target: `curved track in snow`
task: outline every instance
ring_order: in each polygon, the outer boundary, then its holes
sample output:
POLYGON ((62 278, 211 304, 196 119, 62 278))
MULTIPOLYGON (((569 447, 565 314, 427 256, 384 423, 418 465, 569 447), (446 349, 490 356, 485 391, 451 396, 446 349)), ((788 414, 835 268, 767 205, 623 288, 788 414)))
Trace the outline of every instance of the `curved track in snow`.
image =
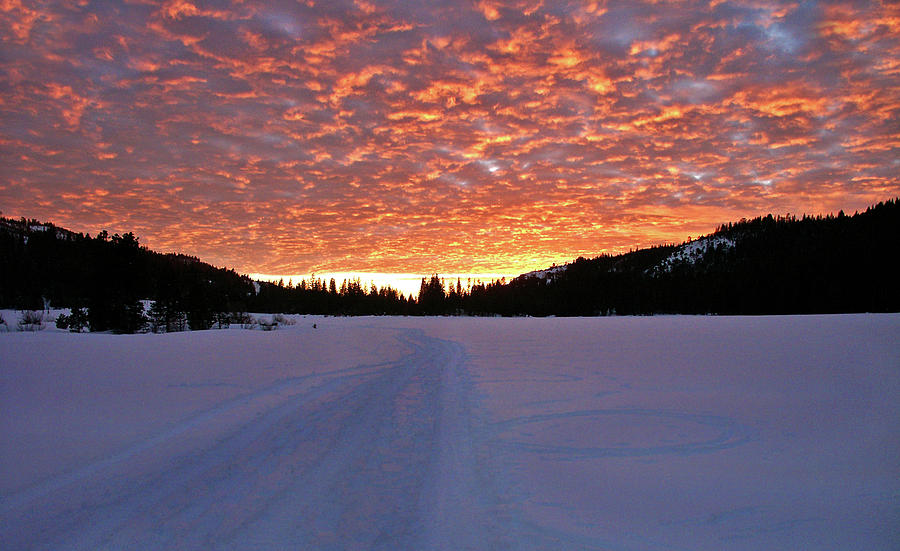
POLYGON ((109 457, 7 497, 0 505, 0 547, 7 549, 381 549, 452 550, 501 548, 508 533, 498 525, 502 503, 492 488, 493 477, 485 454, 460 345, 424 335, 421 331, 403 330, 398 338, 412 353, 398 361, 289 379, 198 413, 168 430, 109 457))
POLYGON ((839 316, 584 318, 311 318, 291 329, 267 333, 236 330, 125 336, 53 331, 0 335, 0 550, 319 550, 712 551, 898 549, 900 383, 900 314, 839 316))

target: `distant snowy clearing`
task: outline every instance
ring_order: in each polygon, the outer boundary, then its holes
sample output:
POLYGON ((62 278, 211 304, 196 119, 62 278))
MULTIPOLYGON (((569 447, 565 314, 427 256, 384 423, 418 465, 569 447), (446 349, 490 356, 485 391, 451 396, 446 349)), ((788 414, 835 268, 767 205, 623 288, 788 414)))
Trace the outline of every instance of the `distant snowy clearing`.
POLYGON ((138 335, 72 334, 53 329, 0 334, 0 549, 114 549, 655 550, 900 549, 900 314, 784 317, 496 318, 341 318, 292 316, 297 323, 271 332, 230 330, 138 335))

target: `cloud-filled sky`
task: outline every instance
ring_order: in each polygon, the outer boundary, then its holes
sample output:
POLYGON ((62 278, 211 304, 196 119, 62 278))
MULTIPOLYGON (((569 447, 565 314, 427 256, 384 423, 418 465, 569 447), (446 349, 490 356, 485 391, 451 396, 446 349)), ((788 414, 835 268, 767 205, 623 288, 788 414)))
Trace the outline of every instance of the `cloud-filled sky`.
POLYGON ((135 232, 152 249, 187 253, 246 273, 293 274, 334 271, 391 272, 518 273, 585 256, 684 239, 713 231, 718 223, 765 214, 851 211, 900 194, 900 4, 892 2, 652 1, 570 1, 180 0, 56 1, 0 0, 0 208, 5 216, 35 217, 79 231, 135 232))

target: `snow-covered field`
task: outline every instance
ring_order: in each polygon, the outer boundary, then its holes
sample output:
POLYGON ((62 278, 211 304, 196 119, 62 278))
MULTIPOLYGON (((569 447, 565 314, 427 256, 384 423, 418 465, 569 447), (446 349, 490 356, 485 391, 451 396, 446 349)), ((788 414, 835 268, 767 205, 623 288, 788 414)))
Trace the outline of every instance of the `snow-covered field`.
POLYGON ((0 549, 96 549, 673 550, 900 549, 900 314, 786 317, 664 317, 569 319, 375 318, 298 318, 298 324, 275 332, 231 330, 153 335, 69 334, 54 330, 0 334, 0 549))

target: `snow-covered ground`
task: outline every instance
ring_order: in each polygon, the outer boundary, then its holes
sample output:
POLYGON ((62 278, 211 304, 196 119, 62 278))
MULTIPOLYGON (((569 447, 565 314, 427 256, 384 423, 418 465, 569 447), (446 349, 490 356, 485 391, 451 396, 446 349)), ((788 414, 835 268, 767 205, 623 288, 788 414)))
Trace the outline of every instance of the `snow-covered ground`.
POLYGON ((0 334, 0 549, 164 549, 607 550, 823 550, 900 549, 900 314, 778 317, 658 317, 570 319, 376 318, 298 318, 297 324, 275 332, 232 330, 125 336, 48 331, 0 334))
POLYGON ((523 274, 518 277, 527 278, 536 278, 544 280, 553 279, 559 274, 566 271, 569 265, 567 263, 563 265, 555 265, 549 268, 530 272, 523 274))
POLYGON ((671 254, 652 270, 656 272, 670 272, 674 266, 685 263, 690 264, 694 263, 709 251, 720 248, 729 249, 734 247, 734 242, 730 239, 721 235, 708 235, 683 244, 677 247, 671 254))

